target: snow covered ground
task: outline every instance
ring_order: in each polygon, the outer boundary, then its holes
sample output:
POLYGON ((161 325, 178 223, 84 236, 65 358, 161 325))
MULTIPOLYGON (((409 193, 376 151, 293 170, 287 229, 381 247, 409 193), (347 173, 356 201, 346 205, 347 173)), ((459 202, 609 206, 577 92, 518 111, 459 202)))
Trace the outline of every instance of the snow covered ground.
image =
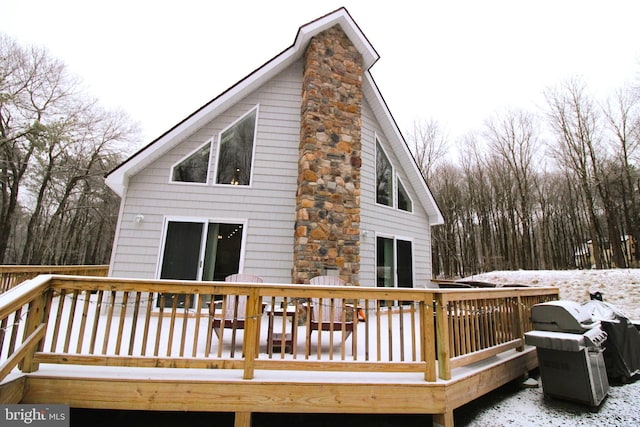
POLYGON ((517 382, 511 383, 468 404, 454 411, 455 427, 470 426, 479 427, 562 426, 598 426, 633 427, 640 426, 640 376, 637 375, 632 383, 621 385, 611 385, 608 395, 597 409, 568 401, 544 397, 542 383, 536 388, 526 388, 517 382))
POLYGON ((610 269, 608 270, 568 270, 558 271, 538 270, 498 271, 471 276, 465 279, 494 283, 503 285, 512 284, 524 284, 534 286, 554 286, 559 288, 561 299, 571 300, 580 303, 590 300, 589 293, 598 291, 602 293, 604 301, 614 305, 629 318, 635 320, 640 320, 640 269, 610 269))
MULTIPOLYGON (((591 408, 587 406, 566 401, 544 397, 542 382, 536 388, 526 388, 518 381, 507 385, 454 411, 456 426, 489 426, 493 427, 508 426, 640 426, 640 375, 636 375, 629 384, 611 385, 608 395, 598 408, 591 408)), ((536 286, 559 286, 561 298, 581 303, 589 300, 589 292, 601 291, 604 300, 614 305, 628 317, 632 319, 640 319, 640 269, 621 269, 613 270, 535 271, 501 271, 472 276, 473 280, 502 284, 526 284, 536 286)))

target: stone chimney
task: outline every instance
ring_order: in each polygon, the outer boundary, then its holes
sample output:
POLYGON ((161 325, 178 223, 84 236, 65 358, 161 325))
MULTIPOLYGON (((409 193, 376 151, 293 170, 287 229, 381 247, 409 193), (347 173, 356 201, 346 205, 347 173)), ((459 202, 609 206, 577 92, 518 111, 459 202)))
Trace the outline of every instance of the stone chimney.
POLYGON ((308 283, 313 276, 337 273, 342 279, 353 285, 359 285, 360 253, 361 124, 362 94, 362 56, 339 26, 337 25, 313 37, 306 50, 302 88, 298 186, 296 200, 296 210, 294 260, 292 274, 292 283, 308 283))

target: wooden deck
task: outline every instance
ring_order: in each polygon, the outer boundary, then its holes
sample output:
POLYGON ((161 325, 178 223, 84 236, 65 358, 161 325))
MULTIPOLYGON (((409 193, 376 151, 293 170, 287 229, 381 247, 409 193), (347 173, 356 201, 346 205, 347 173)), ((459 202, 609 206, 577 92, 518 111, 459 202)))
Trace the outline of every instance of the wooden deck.
POLYGON ((109 265, 71 265, 67 266, 49 265, 42 266, 30 265, 0 265, 0 294, 5 292, 17 285, 25 281, 33 278, 39 275, 46 274, 58 274, 71 275, 94 276, 104 277, 108 275, 109 265))
POLYGON ((150 281, 74 276, 39 276, 0 296, 0 403, 61 403, 80 408, 235 412, 237 426, 250 426, 252 412, 313 413, 378 413, 433 414, 435 424, 453 426, 453 410, 537 367, 535 349, 524 346, 523 333, 532 328, 528 319, 531 305, 559 297, 557 288, 513 288, 470 290, 343 288, 280 284, 150 281), (340 298, 352 312, 353 332, 348 338, 341 328, 308 334, 307 300, 331 306, 340 298), (226 295, 247 296, 245 327, 224 329, 219 339, 213 331, 213 320, 221 315, 221 306, 212 302, 226 295), (295 346, 274 346, 269 337, 282 333, 291 334, 295 346), (272 309, 288 307, 291 317, 272 316, 272 309))

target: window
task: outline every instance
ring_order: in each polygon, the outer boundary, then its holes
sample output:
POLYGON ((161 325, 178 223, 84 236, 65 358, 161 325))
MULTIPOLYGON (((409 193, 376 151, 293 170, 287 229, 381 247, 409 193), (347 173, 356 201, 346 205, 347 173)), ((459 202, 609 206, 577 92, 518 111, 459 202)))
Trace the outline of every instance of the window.
MULTIPOLYGON (((240 223, 222 223, 202 221, 167 221, 165 232, 165 238, 159 279, 191 280, 224 281, 225 277, 240 272, 244 224, 240 223)), ((173 299, 173 294, 165 294, 165 306, 171 306, 173 299)), ((185 295, 179 295, 178 305, 183 308, 185 302, 185 295)))
MULTIPOLYGON (((413 288, 413 271, 412 242, 408 240, 403 240, 398 238, 377 236, 376 241, 376 283, 377 287, 397 288, 413 288)), ((405 304, 401 301, 383 301, 382 306, 390 306, 396 304, 405 304)))
POLYGON ((211 143, 208 142, 173 167, 172 172, 172 181, 177 182, 205 183, 207 182, 209 166, 210 150, 211 143))
POLYGON ((394 274, 395 266, 394 268, 393 243, 393 239, 391 238, 382 237, 378 236, 376 240, 376 245, 377 275, 376 279, 377 283, 377 287, 394 287, 394 274))
POLYGON ((257 107, 256 107, 228 128, 221 133, 219 140, 219 148, 217 164, 217 175, 216 184, 241 185, 249 185, 251 176, 252 159, 256 129, 257 107))
POLYGON ((398 238, 377 236, 376 241, 376 256, 377 278, 376 276, 377 287, 396 287, 413 288, 413 273, 412 242, 409 240, 405 240, 398 238))
POLYGON ((413 212, 413 203, 405 187, 402 183, 399 178, 394 172, 393 167, 382 146, 379 139, 376 136, 376 161, 375 165, 376 169, 376 203, 382 205, 393 207, 406 212, 413 212), (398 187, 394 191, 394 179, 398 187))
POLYGON ((391 164, 389 160, 381 147, 380 143, 376 138, 376 203, 388 206, 393 206, 393 172, 391 164))
POLYGON ((413 288, 413 273, 412 250, 412 242, 406 240, 396 239, 396 246, 397 282, 397 287, 409 288, 413 288))
POLYGON ((397 197, 398 209, 409 212, 412 212, 412 202, 407 192, 401 182, 398 179, 397 188, 397 197))

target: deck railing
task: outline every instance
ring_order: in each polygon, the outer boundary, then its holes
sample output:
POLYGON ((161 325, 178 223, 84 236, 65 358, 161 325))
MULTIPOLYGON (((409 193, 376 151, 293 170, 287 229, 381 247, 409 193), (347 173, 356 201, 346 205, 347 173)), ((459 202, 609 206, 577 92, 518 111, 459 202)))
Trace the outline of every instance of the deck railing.
POLYGON ((451 378, 451 370, 481 360, 510 349, 523 349, 523 333, 530 329, 529 312, 533 304, 558 298, 558 288, 511 288, 475 290, 399 289, 312 286, 308 285, 159 281, 91 277, 46 275, 37 277, 0 295, 0 381, 16 367, 25 372, 33 372, 43 363, 113 366, 242 369, 244 379, 252 379, 256 369, 404 372, 422 372, 426 381, 451 378), (323 331, 311 328, 311 304, 325 306, 325 314, 343 309, 347 323, 337 323, 323 331), (222 327, 222 311, 231 307, 234 315, 226 328, 222 327))
POLYGON ((109 265, 75 265, 61 266, 47 265, 43 266, 37 265, 0 265, 0 294, 27 280, 31 279, 42 274, 58 274, 88 276, 98 276, 102 277, 107 276, 109 265))

